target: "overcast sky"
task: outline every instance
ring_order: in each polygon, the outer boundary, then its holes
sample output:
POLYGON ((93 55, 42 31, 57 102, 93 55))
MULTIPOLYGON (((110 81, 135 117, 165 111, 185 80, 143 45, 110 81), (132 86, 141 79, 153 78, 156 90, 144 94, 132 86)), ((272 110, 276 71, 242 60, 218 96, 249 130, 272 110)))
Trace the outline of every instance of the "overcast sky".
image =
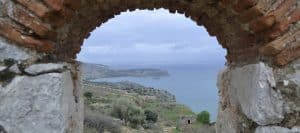
POLYGON ((224 63, 225 50, 219 45, 215 37, 210 37, 204 27, 197 26, 196 23, 180 14, 171 14, 166 10, 161 9, 156 11, 140 10, 132 12, 124 12, 121 14, 110 20, 92 32, 90 37, 84 41, 84 44, 81 51, 78 55, 78 60, 85 62, 105 64, 107 65, 134 64, 140 65, 144 64, 207 64, 224 63))

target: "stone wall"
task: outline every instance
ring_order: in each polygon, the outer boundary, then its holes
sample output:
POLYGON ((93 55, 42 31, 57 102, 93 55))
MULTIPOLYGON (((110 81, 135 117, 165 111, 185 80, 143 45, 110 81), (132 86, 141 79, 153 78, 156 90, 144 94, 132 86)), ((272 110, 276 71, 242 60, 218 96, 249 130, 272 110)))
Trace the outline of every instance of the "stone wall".
POLYGON ((45 55, 40 55, 27 49, 17 47, 1 38, 0 39, 0 128, 0 133, 64 133, 68 132, 71 133, 82 132, 83 126, 83 116, 82 112, 83 106, 80 96, 79 84, 76 69, 73 65, 66 63, 47 63, 39 59, 45 55))
POLYGON ((262 62, 240 66, 230 66, 220 73, 218 80, 218 86, 220 93, 220 98, 219 111, 217 123, 217 132, 239 132, 272 133, 276 132, 285 133, 295 133, 300 132, 300 119, 299 115, 300 111, 300 86, 299 82, 300 78, 299 71, 300 73, 300 60, 292 63, 282 68, 272 67, 262 62))

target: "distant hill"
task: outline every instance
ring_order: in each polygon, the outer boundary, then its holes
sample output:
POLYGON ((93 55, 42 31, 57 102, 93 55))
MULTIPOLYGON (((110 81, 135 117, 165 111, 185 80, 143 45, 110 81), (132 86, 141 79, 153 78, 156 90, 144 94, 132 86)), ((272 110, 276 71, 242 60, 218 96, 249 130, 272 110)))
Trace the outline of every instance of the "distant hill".
POLYGON ((169 76, 169 74, 167 71, 158 69, 150 69, 146 68, 142 69, 111 69, 109 66, 98 64, 85 63, 81 62, 80 64, 82 72, 83 79, 88 80, 92 80, 102 78, 122 77, 147 77, 158 78, 166 76, 169 76))

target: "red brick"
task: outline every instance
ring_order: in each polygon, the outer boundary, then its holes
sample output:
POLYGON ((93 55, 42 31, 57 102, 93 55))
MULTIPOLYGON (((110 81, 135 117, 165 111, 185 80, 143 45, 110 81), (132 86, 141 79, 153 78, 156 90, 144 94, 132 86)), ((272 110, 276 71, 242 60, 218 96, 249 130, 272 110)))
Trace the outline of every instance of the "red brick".
POLYGON ((284 2, 276 9, 275 10, 272 14, 276 17, 277 20, 280 20, 287 12, 292 6, 296 4, 297 1, 295 0, 284 0, 286 1, 282 1, 284 2))
POLYGON ((18 22, 26 27, 30 28, 32 30, 37 34, 41 36, 46 36, 50 32, 51 28, 48 24, 42 23, 40 19, 32 15, 23 8, 19 6, 12 6, 10 11, 12 12, 8 13, 11 18, 18 22))
POLYGON ((54 47, 54 43, 48 40, 37 39, 30 36, 27 36, 21 35, 21 37, 26 45, 27 44, 33 45, 36 50, 42 52, 49 52, 53 51, 54 47))
POLYGON ((300 9, 299 8, 295 10, 294 10, 289 17, 291 17, 287 20, 291 23, 294 23, 300 20, 300 9))
POLYGON ((44 2, 54 10, 57 11, 61 11, 63 8, 64 4, 64 0, 43 0, 44 2))
POLYGON ((49 9, 43 4, 42 3, 35 0, 15 0, 27 8, 31 11, 35 13, 38 16, 43 18, 44 17, 49 15, 50 13, 50 9, 49 9))
POLYGON ((293 44, 294 45, 290 47, 285 49, 286 50, 284 50, 274 58, 274 60, 276 64, 281 66, 285 65, 294 60, 298 58, 299 56, 300 58, 300 42, 295 42, 297 43, 293 44))
POLYGON ((74 10, 80 9, 82 6, 82 1, 81 0, 77 0, 75 3, 74 0, 64 0, 64 4, 74 10))
POLYGON ((232 1, 230 0, 220 0, 220 3, 225 6, 232 4, 232 1))
POLYGON ((285 32, 288 30, 290 23, 287 21, 281 21, 283 22, 276 23, 274 27, 273 25, 273 28, 267 32, 266 33, 266 37, 270 39, 275 39, 280 36, 285 32))
MULTIPOLYGON (((76 13, 72 10, 68 8, 65 7, 58 12, 57 13, 56 17, 59 16, 60 20, 57 21, 62 21, 62 20, 65 21, 70 20, 75 14, 76 13)), ((58 20, 54 20, 56 21, 58 20)), ((53 22, 55 23, 57 22, 53 22)))
POLYGON ((295 41, 295 37, 296 39, 299 35, 300 37, 300 31, 298 31, 292 34, 287 34, 278 39, 275 40, 264 46, 259 49, 261 50, 259 50, 261 54, 268 56, 273 56, 279 53, 283 50, 290 45, 291 42, 295 41))
POLYGON ((300 20, 300 9, 297 9, 293 11, 290 15, 291 16, 284 17, 280 20, 282 21, 277 22, 273 28, 267 32, 266 31, 266 36, 271 39, 274 39, 280 36, 289 29, 290 25, 300 20))
POLYGON ((250 8, 256 5, 257 1, 258 0, 239 0, 237 4, 235 5, 234 6, 234 10, 237 12, 241 12, 250 8))
POLYGON ((240 14, 239 18, 240 22, 245 23, 246 23, 252 20, 264 15, 264 13, 261 9, 260 7, 256 6, 253 7, 247 10, 241 14, 240 14))
POLYGON ((251 22, 250 25, 251 30, 257 33, 265 30, 273 26, 275 22, 275 17, 272 15, 268 15, 270 16, 265 16, 251 22))
POLYGON ((24 35, 22 35, 20 31, 19 31, 14 28, 16 26, 11 25, 12 23, 12 22, 4 20, 5 19, 0 19, 0 35, 12 41, 17 43, 19 45, 25 47, 34 49, 40 52, 52 52, 54 49, 54 43, 51 42, 51 41, 39 39, 34 38, 30 36, 24 35))

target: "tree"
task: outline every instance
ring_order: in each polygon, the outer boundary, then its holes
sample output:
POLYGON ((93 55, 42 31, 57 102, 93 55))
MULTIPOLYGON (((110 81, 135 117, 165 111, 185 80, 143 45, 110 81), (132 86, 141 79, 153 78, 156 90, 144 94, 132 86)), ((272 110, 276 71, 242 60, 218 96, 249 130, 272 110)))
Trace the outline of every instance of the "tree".
POLYGON ((87 99, 91 99, 93 97, 93 93, 91 92, 85 92, 84 95, 87 99))
POLYGON ((148 121, 157 122, 158 117, 157 113, 154 112, 150 110, 145 110, 144 114, 146 118, 144 118, 148 121))
POLYGON ((197 116, 197 121, 204 124, 209 124, 210 122, 210 115, 208 111, 204 111, 200 112, 197 116))

